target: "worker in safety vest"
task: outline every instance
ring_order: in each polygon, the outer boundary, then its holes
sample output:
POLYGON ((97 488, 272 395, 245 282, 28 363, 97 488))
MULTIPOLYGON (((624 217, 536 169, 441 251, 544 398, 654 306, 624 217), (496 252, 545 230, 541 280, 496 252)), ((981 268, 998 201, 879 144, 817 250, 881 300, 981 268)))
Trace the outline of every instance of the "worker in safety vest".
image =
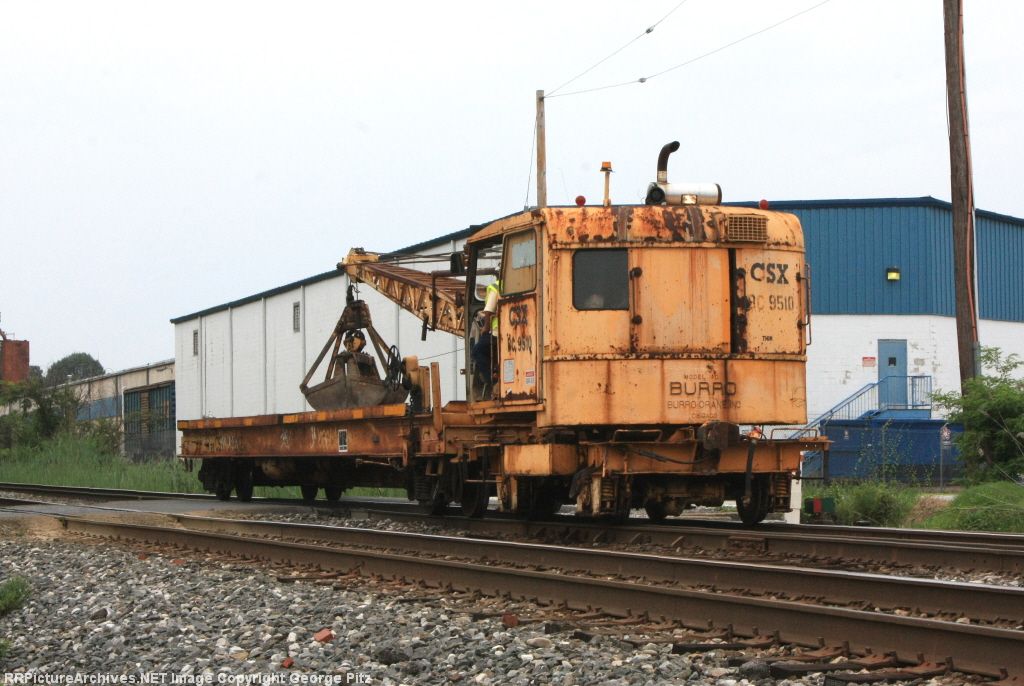
POLYGON ((497 311, 497 306, 501 293, 501 284, 499 280, 487 285, 484 309, 478 314, 479 337, 472 350, 471 356, 476 368, 476 373, 485 385, 490 385, 495 381, 496 371, 494 364, 496 358, 499 326, 497 311))

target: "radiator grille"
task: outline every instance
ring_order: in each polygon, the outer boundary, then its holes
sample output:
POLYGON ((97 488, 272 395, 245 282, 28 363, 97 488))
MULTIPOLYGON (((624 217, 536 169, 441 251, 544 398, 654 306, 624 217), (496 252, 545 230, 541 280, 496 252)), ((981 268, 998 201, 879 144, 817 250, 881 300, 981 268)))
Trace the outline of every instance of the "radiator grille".
POLYGON ((729 217, 727 227, 727 240, 732 241, 738 241, 763 242, 767 240, 767 218, 759 215, 734 215, 729 217))

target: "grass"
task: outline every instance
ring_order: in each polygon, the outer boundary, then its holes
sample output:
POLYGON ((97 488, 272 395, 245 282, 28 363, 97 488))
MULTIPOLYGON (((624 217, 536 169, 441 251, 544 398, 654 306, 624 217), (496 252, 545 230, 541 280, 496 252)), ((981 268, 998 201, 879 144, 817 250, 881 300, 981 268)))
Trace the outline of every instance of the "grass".
POLYGON ((901 484, 882 482, 870 482, 855 484, 835 482, 827 486, 805 486, 804 497, 831 497, 835 499, 836 507, 836 519, 838 523, 848 525, 867 524, 873 526, 898 527, 904 523, 920 497, 917 490, 901 484))
POLYGON ((921 524, 922 528, 939 529, 1024 533, 1024 486, 1008 481, 987 483, 967 488, 955 497, 948 507, 930 517, 921 524))
POLYGON ((30 593, 30 587, 28 581, 24 578, 19 576, 15 576, 0 584, 0 616, 7 614, 21 606, 28 597, 30 593))
MULTIPOLYGON (((34 447, 19 447, 11 449, 0 449, 0 473, 3 481, 61 486, 73 486, 188 493, 202 493, 203 489, 196 472, 188 472, 179 460, 164 460, 134 462, 122 456, 108 453, 93 439, 65 435, 52 439, 34 447)), ((257 487, 254 492, 258 497, 301 498, 299 487, 257 487)), ((349 496, 397 497, 406 495, 404 490, 376 488, 352 488, 345 492, 349 496)))
POLYGON ((176 459, 135 463, 121 456, 107 453, 92 439, 60 436, 33 447, 18 447, 0 451, 0 470, 4 481, 22 483, 36 483, 49 485, 94 487, 122 489, 185 492, 202 492, 202 487, 195 473, 188 473, 176 459))
MULTIPOLYGON (((7 614, 21 606, 28 597, 30 593, 30 587, 28 581, 22 577, 16 577, 9 578, 6 582, 0 583, 0 616, 7 614)), ((0 640, 0 660, 5 656, 9 648, 9 643, 4 640, 0 640)))

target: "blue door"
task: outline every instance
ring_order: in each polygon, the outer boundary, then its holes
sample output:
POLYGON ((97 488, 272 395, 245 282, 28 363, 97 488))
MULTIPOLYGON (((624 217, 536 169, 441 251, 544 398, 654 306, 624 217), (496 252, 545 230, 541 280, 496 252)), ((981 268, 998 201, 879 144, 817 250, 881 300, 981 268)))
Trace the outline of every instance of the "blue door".
POLYGON ((879 392, 879 409, 899 409, 907 407, 907 340, 878 340, 878 370, 879 392), (887 381, 887 377, 896 377, 887 381))

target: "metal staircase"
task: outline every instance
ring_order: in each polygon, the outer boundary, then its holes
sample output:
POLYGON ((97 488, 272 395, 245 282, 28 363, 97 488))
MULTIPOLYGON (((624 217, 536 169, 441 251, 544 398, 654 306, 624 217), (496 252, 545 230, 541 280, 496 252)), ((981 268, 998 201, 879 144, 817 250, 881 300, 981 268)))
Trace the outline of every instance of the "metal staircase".
POLYGON ((902 418, 931 418, 932 377, 925 375, 917 376, 890 376, 864 386, 836 405, 813 419, 793 433, 793 438, 810 432, 833 420, 850 420, 885 417, 902 418))

